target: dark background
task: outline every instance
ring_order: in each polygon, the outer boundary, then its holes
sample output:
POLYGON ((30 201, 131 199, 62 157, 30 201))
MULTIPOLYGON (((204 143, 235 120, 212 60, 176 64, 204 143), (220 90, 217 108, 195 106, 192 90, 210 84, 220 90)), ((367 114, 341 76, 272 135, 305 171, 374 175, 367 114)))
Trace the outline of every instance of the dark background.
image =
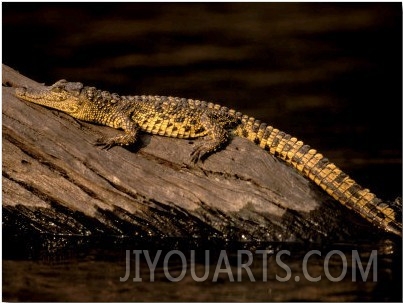
POLYGON ((358 3, 258 3, 188 4, 184 3, 62 4, 3 3, 3 63, 40 82, 50 84, 62 78, 87 84, 123 94, 159 94, 201 99, 220 103, 254 116, 297 137, 322 152, 360 183, 384 198, 392 199, 401 194, 402 99, 401 82, 402 51, 401 4, 358 3))

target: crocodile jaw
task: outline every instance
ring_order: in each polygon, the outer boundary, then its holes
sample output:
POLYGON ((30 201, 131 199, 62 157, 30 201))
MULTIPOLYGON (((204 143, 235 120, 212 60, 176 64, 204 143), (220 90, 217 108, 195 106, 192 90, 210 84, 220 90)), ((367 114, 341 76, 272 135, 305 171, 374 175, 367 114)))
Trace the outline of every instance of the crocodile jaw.
POLYGON ((22 87, 16 88, 15 95, 20 99, 38 104, 62 111, 69 114, 73 116, 79 110, 81 101, 79 97, 82 87, 82 83, 72 83, 65 80, 60 80, 51 86, 45 87, 42 89, 38 89, 22 87))

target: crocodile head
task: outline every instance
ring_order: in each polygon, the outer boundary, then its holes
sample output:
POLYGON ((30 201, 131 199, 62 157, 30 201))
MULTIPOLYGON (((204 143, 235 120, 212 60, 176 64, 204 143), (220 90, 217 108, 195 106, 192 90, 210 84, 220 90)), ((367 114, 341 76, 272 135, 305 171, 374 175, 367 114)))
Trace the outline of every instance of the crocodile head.
POLYGON ((65 80, 60 80, 50 86, 39 89, 27 88, 21 87, 16 89, 15 93, 18 98, 52 108, 62 111, 69 114, 73 116, 80 110, 82 101, 80 97, 80 94, 83 88, 83 84, 79 82, 69 82, 65 80))

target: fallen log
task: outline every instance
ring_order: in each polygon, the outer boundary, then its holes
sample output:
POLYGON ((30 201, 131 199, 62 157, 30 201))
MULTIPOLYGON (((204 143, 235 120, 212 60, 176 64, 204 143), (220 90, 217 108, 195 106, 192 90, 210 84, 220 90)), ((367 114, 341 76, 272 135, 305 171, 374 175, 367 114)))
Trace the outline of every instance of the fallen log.
POLYGON ((43 234, 63 236, 77 235, 86 237, 111 235, 148 239, 161 239, 173 237, 191 239, 220 239, 238 241, 295 241, 299 240, 316 241, 323 239, 353 239, 376 231, 369 224, 340 205, 314 184, 286 165, 245 139, 235 137, 226 149, 211 156, 203 163, 194 167, 188 163, 193 141, 175 139, 144 134, 141 139, 143 145, 132 148, 115 147, 107 152, 93 145, 98 137, 111 136, 119 131, 106 127, 78 121, 63 113, 16 99, 13 86, 40 86, 40 84, 3 65, 3 177, 3 234, 43 234))

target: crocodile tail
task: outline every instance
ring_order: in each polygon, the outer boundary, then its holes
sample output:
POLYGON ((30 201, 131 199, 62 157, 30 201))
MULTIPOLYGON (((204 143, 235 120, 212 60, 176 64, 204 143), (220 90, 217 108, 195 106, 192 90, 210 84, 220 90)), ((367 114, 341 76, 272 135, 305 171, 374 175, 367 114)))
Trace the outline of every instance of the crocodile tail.
POLYGON ((402 224, 400 216, 397 213, 389 204, 385 203, 368 190, 362 187, 358 184, 334 164, 317 151, 296 138, 279 130, 245 115, 241 119, 242 123, 235 129, 235 134, 248 139, 295 168, 305 176, 317 184, 331 196, 342 204, 360 214, 363 218, 386 231, 402 236, 402 224))

